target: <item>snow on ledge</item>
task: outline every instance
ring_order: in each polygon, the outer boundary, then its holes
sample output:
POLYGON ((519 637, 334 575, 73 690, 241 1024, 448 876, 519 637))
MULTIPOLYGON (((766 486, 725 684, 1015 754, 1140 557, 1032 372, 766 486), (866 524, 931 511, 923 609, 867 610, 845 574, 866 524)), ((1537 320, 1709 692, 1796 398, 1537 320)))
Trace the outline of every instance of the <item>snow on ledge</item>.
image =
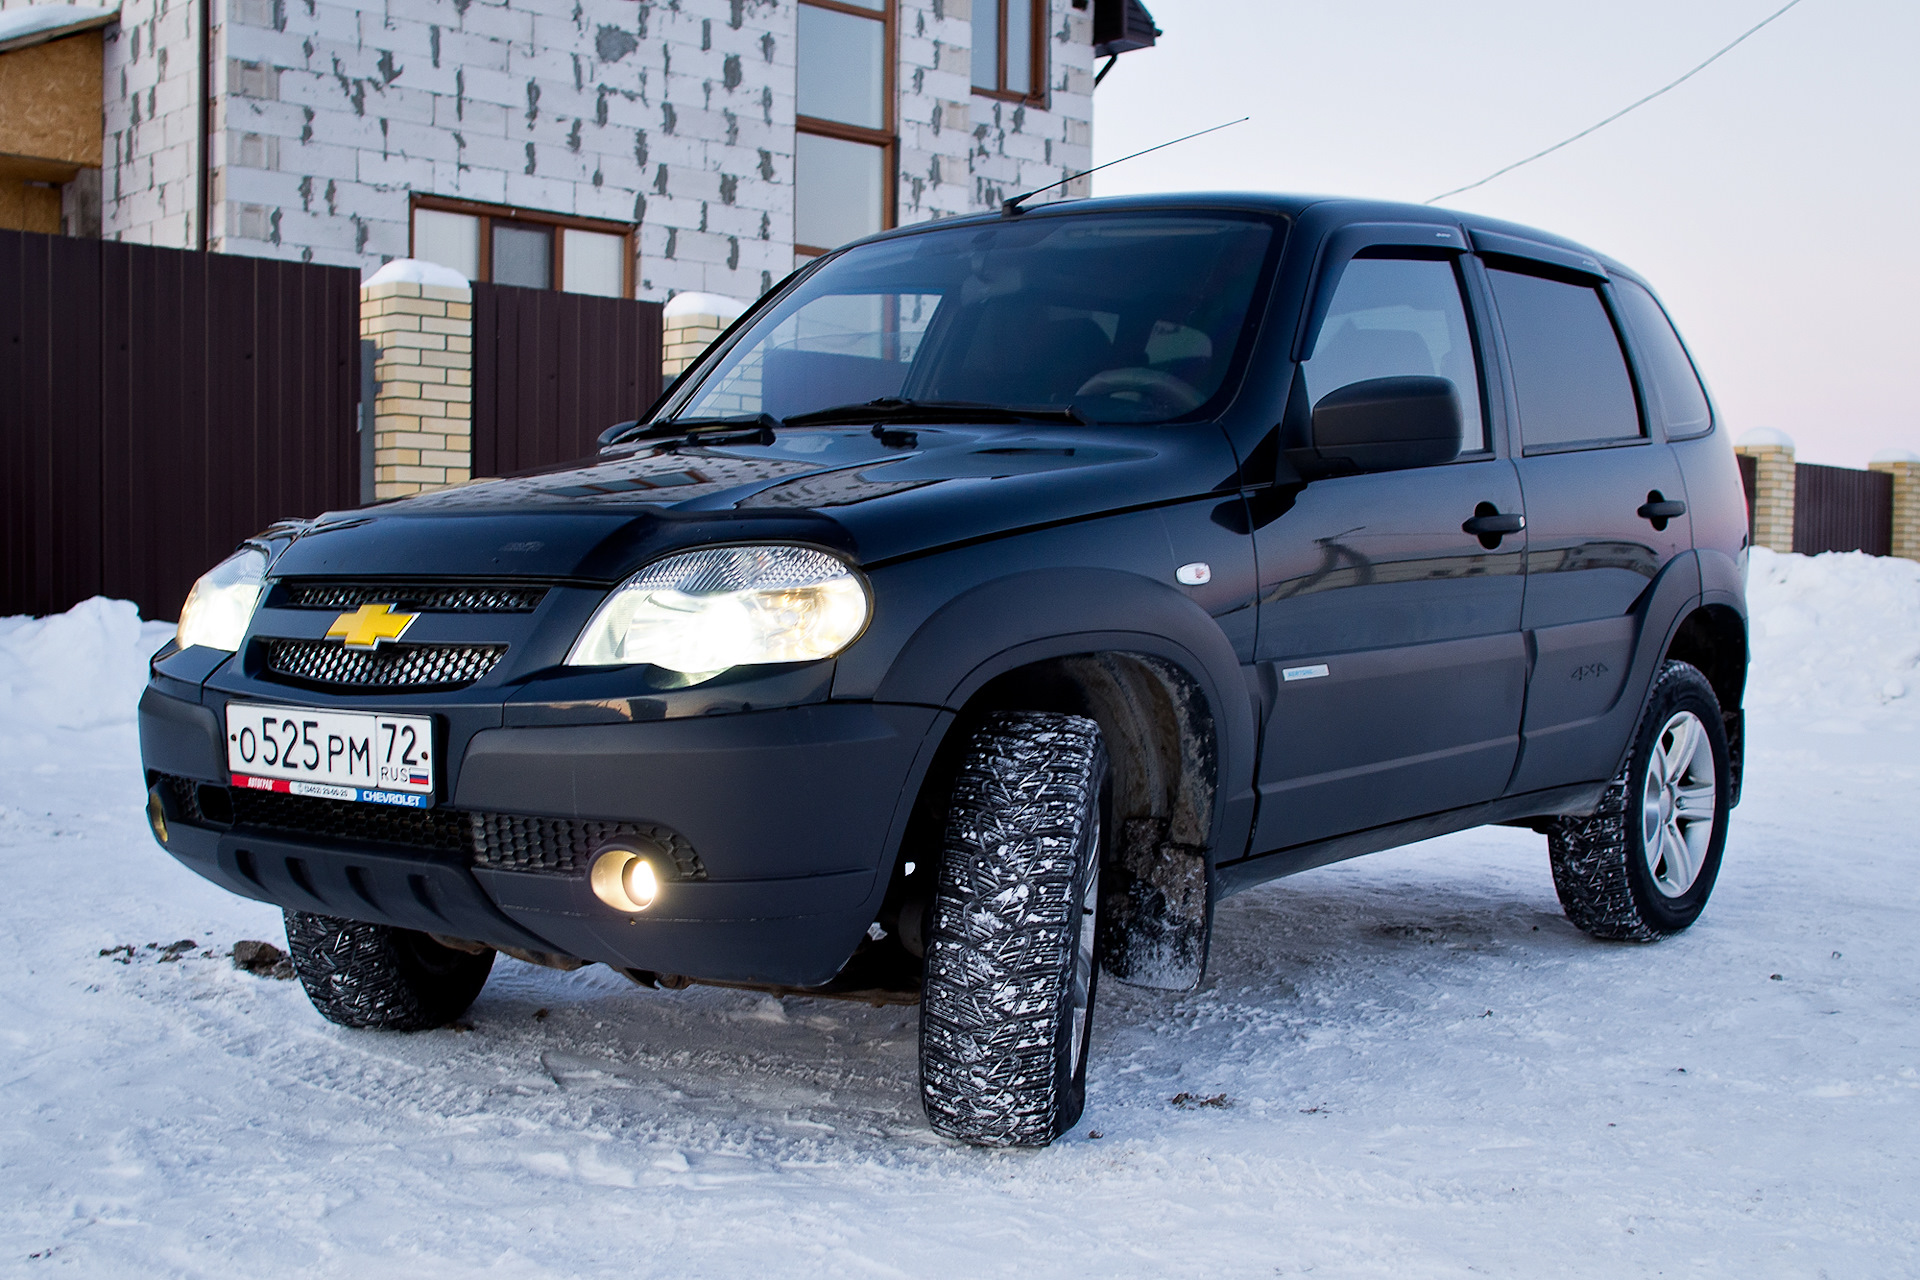
POLYGON ((49 3, 29 5, 0 11, 0 52, 6 52, 108 25, 119 18, 120 6, 86 6, 49 3))
POLYGON ((1895 448, 1879 450, 1869 459, 1870 463, 1920 463, 1920 454, 1910 450, 1895 448))
POLYGON ((729 323, 744 313, 748 304, 724 295, 701 292, 683 292, 676 295, 665 304, 663 315, 668 319, 684 316, 715 316, 729 323))
POLYGON ((363 282, 362 288, 385 284, 408 283, 417 285, 461 289, 470 289, 470 282, 461 273, 450 268, 424 260, 403 258, 390 261, 377 270, 363 282))
POLYGON ((1769 427, 1757 427, 1747 432, 1739 438, 1737 443, 1743 447, 1782 447, 1791 449, 1795 446, 1792 438, 1782 431, 1769 427))

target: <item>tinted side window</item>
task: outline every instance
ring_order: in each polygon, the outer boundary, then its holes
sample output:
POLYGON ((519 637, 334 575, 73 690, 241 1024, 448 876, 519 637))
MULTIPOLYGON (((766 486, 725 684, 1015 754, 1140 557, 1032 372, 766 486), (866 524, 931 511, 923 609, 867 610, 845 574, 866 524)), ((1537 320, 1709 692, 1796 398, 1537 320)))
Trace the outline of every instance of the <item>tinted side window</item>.
POLYGON ((1645 289, 1621 278, 1615 282, 1613 293, 1642 364, 1643 381, 1670 436, 1677 437, 1705 432, 1711 424, 1711 412, 1695 368, 1663 309, 1645 289))
POLYGON ((1643 434, 1636 399, 1617 333, 1597 289, 1494 268, 1488 271, 1505 334, 1518 398, 1522 439, 1526 448, 1634 438, 1643 434))
POLYGON ((1484 415, 1473 345, 1454 265, 1448 261, 1372 258, 1358 258, 1346 264, 1311 359, 1302 366, 1310 404, 1351 383, 1386 377, 1439 376, 1454 382, 1462 408, 1465 448, 1485 448, 1484 415))

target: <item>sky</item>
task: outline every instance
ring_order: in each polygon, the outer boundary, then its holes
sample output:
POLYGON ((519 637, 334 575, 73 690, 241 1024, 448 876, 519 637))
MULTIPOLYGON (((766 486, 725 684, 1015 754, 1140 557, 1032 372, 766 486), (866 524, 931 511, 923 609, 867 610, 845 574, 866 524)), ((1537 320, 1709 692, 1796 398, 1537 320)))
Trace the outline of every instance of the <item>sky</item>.
MULTIPOLYGON (((1509 219, 1569 236, 1634 267, 1653 282, 1686 338, 1735 437, 1762 425, 1791 435, 1801 461, 1860 467, 1881 449, 1920 450, 1920 407, 1914 397, 1920 342, 1920 118, 1920 5, 1910 0, 1806 0, 1691 80, 1593 135, 1442 206, 1509 219)), ((1095 163, 1246 114, 1250 122, 1122 165, 1093 177, 1095 194, 1252 189, 1423 201, 1564 139, 1672 80, 1781 7, 1785 0, 1611 0, 1605 5, 1543 0, 1340 0, 1146 0, 1164 34, 1157 47, 1125 55, 1095 94, 1095 163)))

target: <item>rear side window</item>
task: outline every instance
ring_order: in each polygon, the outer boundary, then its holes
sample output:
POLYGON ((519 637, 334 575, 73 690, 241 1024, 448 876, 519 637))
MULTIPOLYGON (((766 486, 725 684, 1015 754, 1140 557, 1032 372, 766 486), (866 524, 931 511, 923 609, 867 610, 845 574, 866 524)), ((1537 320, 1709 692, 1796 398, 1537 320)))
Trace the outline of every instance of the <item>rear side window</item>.
POLYGON ((1387 377, 1438 376, 1452 381, 1462 408, 1464 445, 1469 451, 1486 447, 1484 417, 1474 350, 1455 268, 1450 261, 1358 257, 1345 266, 1311 358, 1302 366, 1310 404, 1351 383, 1387 377))
POLYGON ((1694 366, 1665 312, 1646 289, 1620 278, 1614 284, 1614 297, 1641 361, 1643 380, 1669 438, 1701 434, 1711 427, 1711 411, 1694 366))
POLYGON ((1642 429, 1635 394, 1619 339, 1601 296, 1595 288, 1502 269, 1490 269, 1489 275, 1507 342, 1517 394, 1523 445, 1528 449, 1586 443, 1600 443, 1641 437, 1642 429))

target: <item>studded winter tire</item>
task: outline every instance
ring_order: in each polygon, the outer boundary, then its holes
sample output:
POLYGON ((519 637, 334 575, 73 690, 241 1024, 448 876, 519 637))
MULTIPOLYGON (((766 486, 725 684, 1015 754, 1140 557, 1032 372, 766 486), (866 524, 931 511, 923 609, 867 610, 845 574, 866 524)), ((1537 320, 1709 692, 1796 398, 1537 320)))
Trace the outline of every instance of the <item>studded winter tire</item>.
POLYGON ((1084 1107, 1088 1043, 1098 967, 1096 922, 1107 803, 1107 759, 1098 727, 1089 719, 1065 714, 1019 712, 994 714, 971 735, 951 789, 927 941, 919 1033, 923 1105, 935 1131, 983 1146, 1045 1146, 1076 1124, 1084 1107))
POLYGON ((494 952, 471 953, 447 948, 423 933, 290 910, 284 916, 292 965, 314 1007, 328 1020, 346 1027, 412 1031, 443 1026, 464 1012, 479 994, 489 975, 494 952))
POLYGON ((1728 744, 1718 699, 1703 673, 1687 663, 1667 662, 1652 686, 1622 771, 1609 783, 1596 813, 1558 820, 1548 834, 1555 886, 1568 919, 1597 938, 1648 941, 1688 928, 1703 910, 1717 877, 1726 837, 1732 790, 1728 744))

